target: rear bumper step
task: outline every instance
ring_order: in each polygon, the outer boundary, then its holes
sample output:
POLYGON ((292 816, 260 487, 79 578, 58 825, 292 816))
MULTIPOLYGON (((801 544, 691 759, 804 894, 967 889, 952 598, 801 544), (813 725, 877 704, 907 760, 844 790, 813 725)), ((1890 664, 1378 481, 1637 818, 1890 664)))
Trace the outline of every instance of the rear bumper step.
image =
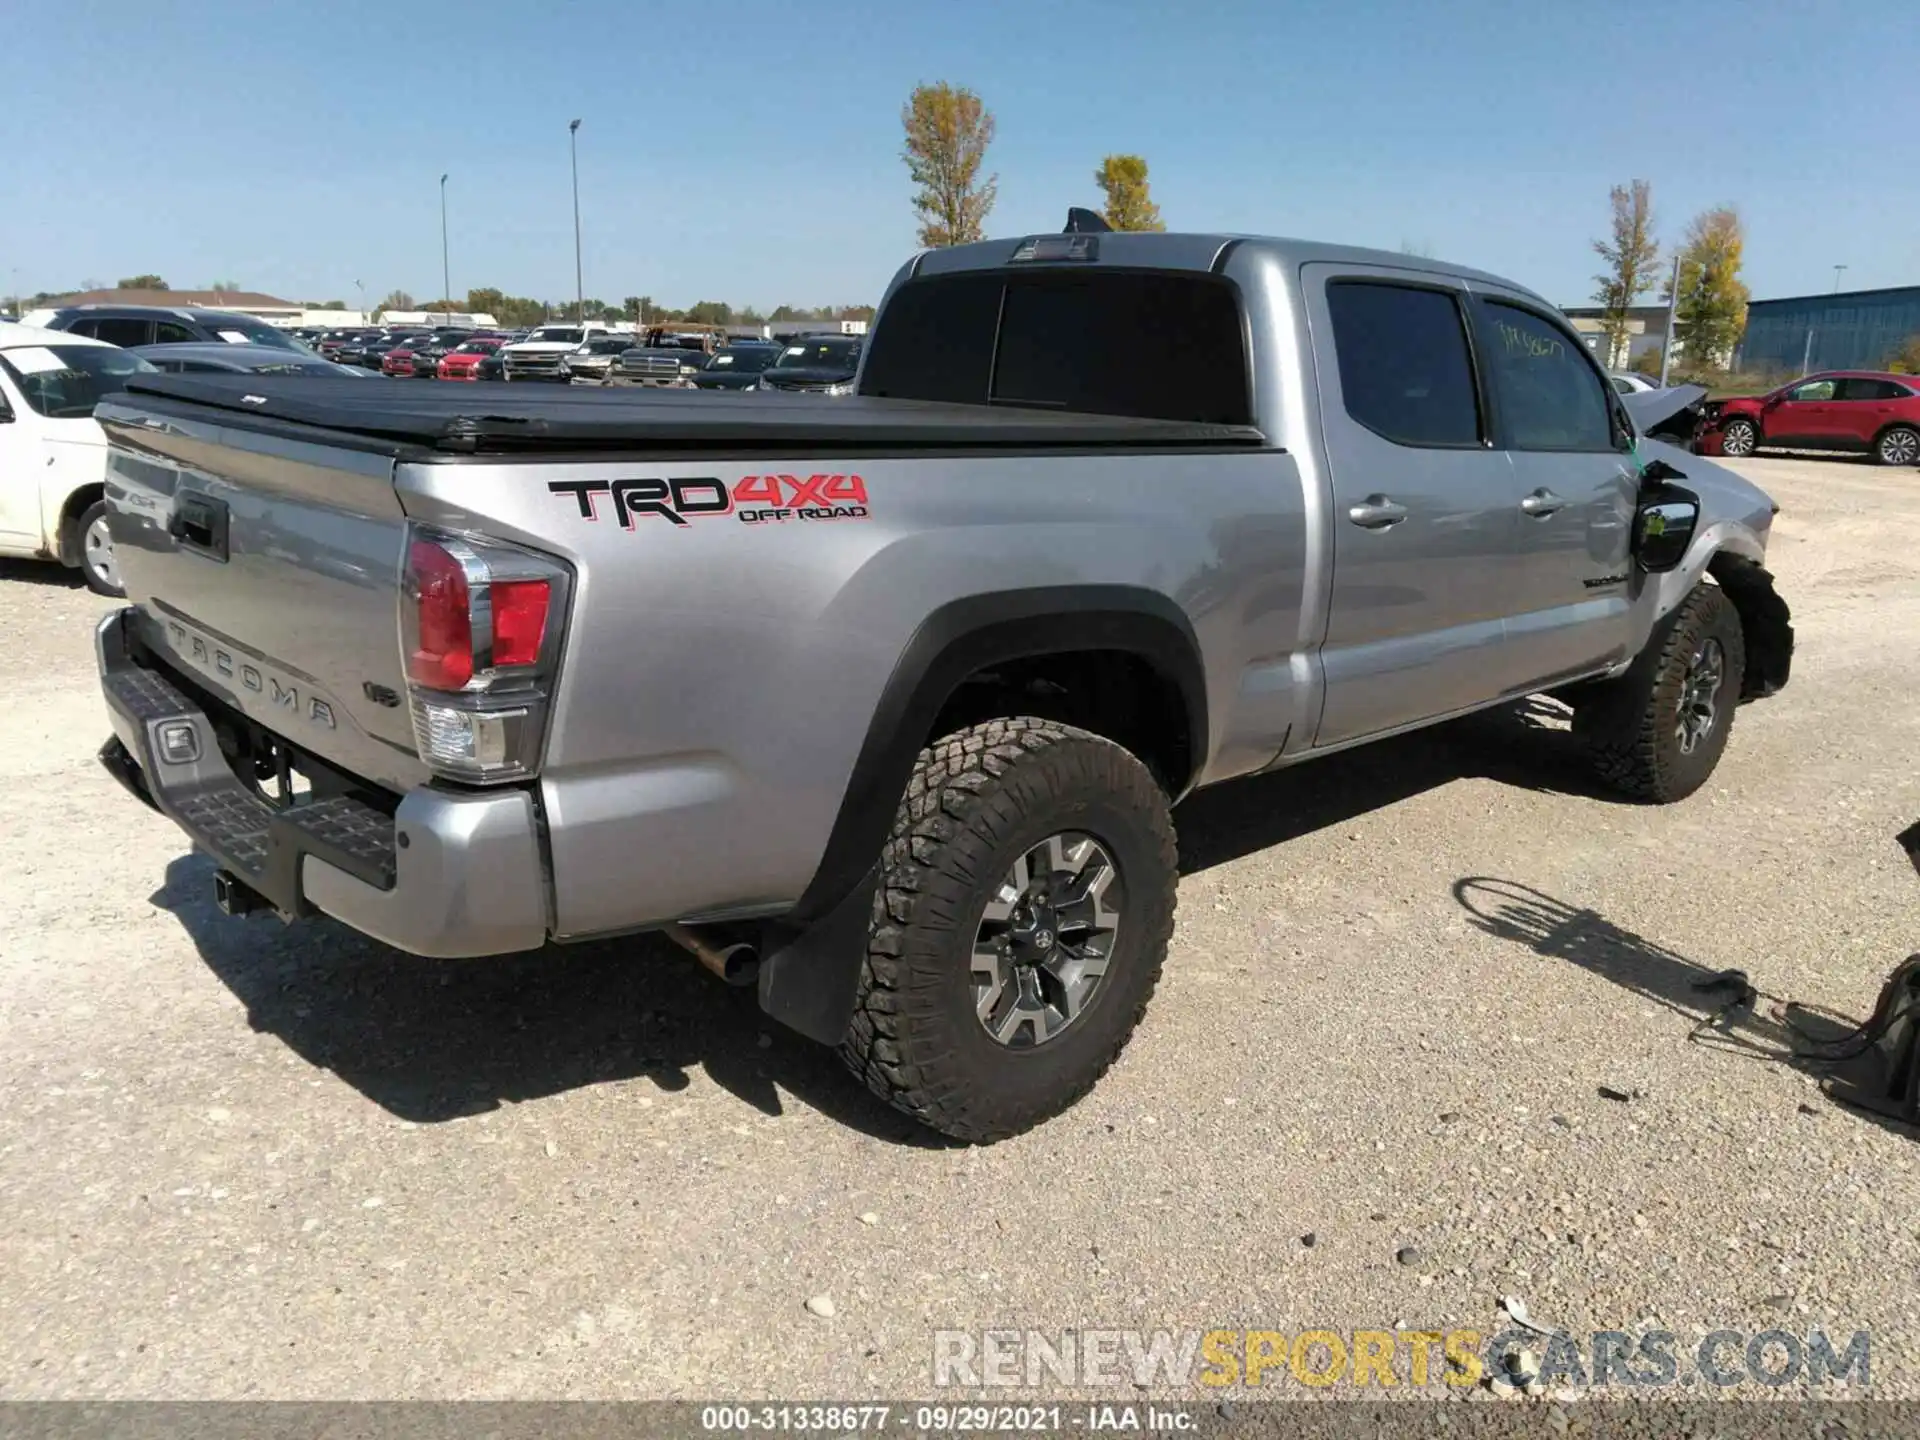
POLYGON ((269 906, 287 921, 319 911, 412 954, 452 957, 511 953, 541 945, 547 933, 547 904, 532 796, 518 789, 463 794, 422 788, 405 795, 393 815, 346 795, 277 807, 236 775, 220 749, 212 720, 197 702, 128 644, 123 610, 102 621, 95 638, 103 690, 115 734, 100 753, 101 764, 131 793, 178 824, 219 866, 236 914, 269 906))

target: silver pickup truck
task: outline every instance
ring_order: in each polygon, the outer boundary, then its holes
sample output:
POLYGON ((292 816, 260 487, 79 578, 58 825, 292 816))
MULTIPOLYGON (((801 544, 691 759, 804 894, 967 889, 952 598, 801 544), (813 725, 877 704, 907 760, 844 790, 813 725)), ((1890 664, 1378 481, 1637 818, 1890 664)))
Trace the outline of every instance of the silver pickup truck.
POLYGON ((1673 802, 1702 785, 1722 755, 1738 705, 1786 682, 1793 632, 1763 562, 1775 506, 1744 479, 1653 438, 1550 304, 1498 277, 1400 255, 1287 241, 1200 235, 1063 233, 923 253, 899 271, 880 308, 853 396, 842 399, 491 386, 359 387, 241 377, 139 376, 97 411, 111 439, 111 529, 131 604, 100 624, 97 656, 114 731, 102 761, 213 859, 224 909, 332 918, 419 956, 467 957, 663 929, 790 1027, 831 1045, 875 1092, 947 1135, 991 1141, 1051 1117, 1088 1090, 1124 1045, 1157 983, 1172 926, 1177 871, 1170 807, 1186 793, 1543 691, 1565 698, 1602 774, 1631 798, 1673 802))

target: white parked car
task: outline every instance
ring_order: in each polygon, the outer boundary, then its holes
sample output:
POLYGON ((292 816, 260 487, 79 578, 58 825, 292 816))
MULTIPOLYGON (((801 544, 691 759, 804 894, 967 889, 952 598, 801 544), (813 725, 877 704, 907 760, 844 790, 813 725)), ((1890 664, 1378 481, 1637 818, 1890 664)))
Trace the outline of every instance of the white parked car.
POLYGON ((1612 371, 1610 376, 1614 389, 1623 396, 1638 393, 1646 393, 1658 391, 1661 387, 1657 380, 1635 371, 1612 371))
POLYGON ((40 558, 78 568, 96 594, 122 595, 103 499, 107 451, 105 436, 91 416, 97 399, 122 388, 128 375, 155 372, 149 362, 119 347, 87 337, 17 324, 0 325, 0 555, 40 558))

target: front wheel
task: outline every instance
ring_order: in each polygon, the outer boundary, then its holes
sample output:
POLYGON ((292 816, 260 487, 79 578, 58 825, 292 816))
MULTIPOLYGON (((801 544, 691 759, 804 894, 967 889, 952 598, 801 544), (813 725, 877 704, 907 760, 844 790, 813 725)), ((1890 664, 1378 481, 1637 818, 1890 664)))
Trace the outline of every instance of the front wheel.
POLYGON ((1724 456, 1736 458, 1751 456, 1758 448, 1759 434, 1756 426, 1749 419, 1736 419, 1726 422, 1721 431, 1721 451, 1724 456))
POLYGON ((77 523, 79 569, 88 588, 96 594, 118 598, 125 594, 109 528, 106 503, 97 500, 83 512, 77 523))
POLYGON ((1920 460, 1920 430, 1905 426, 1896 426, 1883 433, 1876 446, 1876 456, 1880 464, 1892 466, 1912 465, 1920 460))
POLYGON ((944 737, 922 751, 885 849, 855 1009, 841 1048, 844 1061, 879 1097, 938 1131, 964 1141, 987 1142, 1012 1136, 1064 1111, 1091 1089, 1129 1040, 1157 983, 1172 930, 1177 856, 1167 797, 1140 759, 1098 735, 1044 719, 991 720, 944 737))
POLYGON ((1727 744, 1744 679, 1744 636, 1737 611, 1718 587, 1702 581, 1656 629, 1625 675, 1587 690, 1575 708, 1574 727, 1602 780, 1631 798, 1667 804, 1688 797, 1710 778, 1727 744))

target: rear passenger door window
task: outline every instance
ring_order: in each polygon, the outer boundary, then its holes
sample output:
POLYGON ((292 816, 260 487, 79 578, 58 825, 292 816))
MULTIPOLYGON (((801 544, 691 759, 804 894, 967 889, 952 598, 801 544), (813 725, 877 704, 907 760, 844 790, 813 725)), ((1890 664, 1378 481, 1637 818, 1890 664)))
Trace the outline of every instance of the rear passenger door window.
POLYGON ((1570 333, 1533 310, 1501 301, 1483 300, 1479 305, 1482 350, 1507 449, 1518 451, 1610 452, 1617 449, 1613 412, 1606 384, 1581 345, 1570 333))
POLYGON ((1394 444, 1419 448, 1454 448, 1480 445, 1484 437, 1467 335, 1453 291, 1367 281, 1342 281, 1328 285, 1327 296, 1345 410, 1352 419, 1394 444))
POLYGON ((146 344, 151 331, 151 322, 142 319, 102 317, 78 322, 71 328, 77 333, 88 335, 117 346, 132 347, 146 344))
POLYGON ((155 337, 153 343, 163 344, 172 343, 192 343, 196 338, 193 333, 183 326, 174 322, 159 321, 155 323, 155 337))

